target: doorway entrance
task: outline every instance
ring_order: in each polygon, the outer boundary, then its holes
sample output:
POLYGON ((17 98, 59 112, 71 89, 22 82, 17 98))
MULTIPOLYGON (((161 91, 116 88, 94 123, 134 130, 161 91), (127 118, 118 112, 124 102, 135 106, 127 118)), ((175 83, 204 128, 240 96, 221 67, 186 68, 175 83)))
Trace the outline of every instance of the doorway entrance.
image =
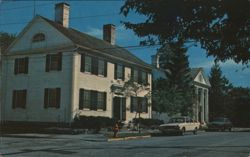
POLYGON ((114 97, 113 100, 113 118, 116 120, 120 120, 125 121, 126 119, 126 98, 122 97, 114 97))

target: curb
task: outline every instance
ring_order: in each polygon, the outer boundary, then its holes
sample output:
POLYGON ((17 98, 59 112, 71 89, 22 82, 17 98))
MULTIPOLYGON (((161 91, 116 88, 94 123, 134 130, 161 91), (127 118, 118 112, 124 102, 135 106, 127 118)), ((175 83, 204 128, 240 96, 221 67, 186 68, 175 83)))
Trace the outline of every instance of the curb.
POLYGON ((115 141, 120 141, 131 140, 138 139, 151 138, 151 135, 147 135, 143 136, 134 136, 119 138, 111 138, 107 139, 108 142, 115 141))

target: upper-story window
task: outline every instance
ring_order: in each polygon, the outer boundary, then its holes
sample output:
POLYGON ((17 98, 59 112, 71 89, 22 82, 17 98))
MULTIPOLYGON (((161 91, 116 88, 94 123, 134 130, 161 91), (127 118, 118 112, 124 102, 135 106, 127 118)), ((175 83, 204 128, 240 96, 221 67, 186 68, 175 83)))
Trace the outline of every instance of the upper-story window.
POLYGON ((138 75, 139 77, 138 73, 139 74, 138 71, 139 70, 133 69, 132 70, 132 78, 134 82, 138 82, 138 75))
POLYGON ((59 54, 48 54, 46 57, 46 72, 51 71, 61 71, 62 67, 62 53, 57 53, 59 54))
POLYGON ((96 57, 90 56, 83 54, 81 56, 81 72, 88 72, 95 75, 101 75, 106 77, 107 75, 107 62, 103 60, 96 57))
POLYGON ((29 58, 27 57, 23 58, 17 58, 15 59, 14 72, 16 74, 27 74, 28 72, 28 68, 29 58))
POLYGON ((131 74, 131 78, 134 82, 138 82, 136 83, 147 85, 148 83, 148 73, 144 71, 139 70, 132 68, 131 74))
POLYGON ((124 80, 125 67, 124 66, 119 64, 115 64, 115 71, 114 75, 115 79, 119 79, 124 80))
POLYGON ((148 82, 147 73, 143 71, 141 73, 141 83, 145 84, 145 86, 148 82))
POLYGON ((42 33, 38 33, 34 35, 32 41, 33 42, 40 42, 45 40, 45 35, 42 33))

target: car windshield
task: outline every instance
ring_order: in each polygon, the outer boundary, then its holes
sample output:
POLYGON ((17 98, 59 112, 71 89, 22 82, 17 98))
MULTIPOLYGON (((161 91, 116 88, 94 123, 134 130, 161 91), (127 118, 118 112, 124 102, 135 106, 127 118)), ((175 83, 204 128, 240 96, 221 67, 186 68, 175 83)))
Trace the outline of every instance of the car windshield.
POLYGON ((169 123, 180 123, 185 122, 185 119, 183 118, 173 118, 171 119, 170 119, 169 123))

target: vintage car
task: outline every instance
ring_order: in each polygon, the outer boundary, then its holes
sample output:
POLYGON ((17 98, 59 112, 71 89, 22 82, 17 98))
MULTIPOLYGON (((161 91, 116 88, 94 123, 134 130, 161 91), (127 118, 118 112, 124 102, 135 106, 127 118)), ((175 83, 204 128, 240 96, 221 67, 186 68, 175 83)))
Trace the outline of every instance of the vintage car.
POLYGON ((220 118, 216 118, 212 120, 212 121, 208 123, 206 131, 224 131, 226 130, 231 131, 233 126, 231 122, 228 118, 222 117, 218 117, 220 118))
POLYGON ((163 124, 159 126, 159 129, 162 133, 167 134, 172 133, 176 133, 182 135, 184 135, 185 132, 193 132, 193 134, 197 134, 197 132, 200 127, 200 123, 198 122, 193 121, 191 118, 187 117, 178 117, 174 118, 171 118, 169 122, 167 124, 163 124))

